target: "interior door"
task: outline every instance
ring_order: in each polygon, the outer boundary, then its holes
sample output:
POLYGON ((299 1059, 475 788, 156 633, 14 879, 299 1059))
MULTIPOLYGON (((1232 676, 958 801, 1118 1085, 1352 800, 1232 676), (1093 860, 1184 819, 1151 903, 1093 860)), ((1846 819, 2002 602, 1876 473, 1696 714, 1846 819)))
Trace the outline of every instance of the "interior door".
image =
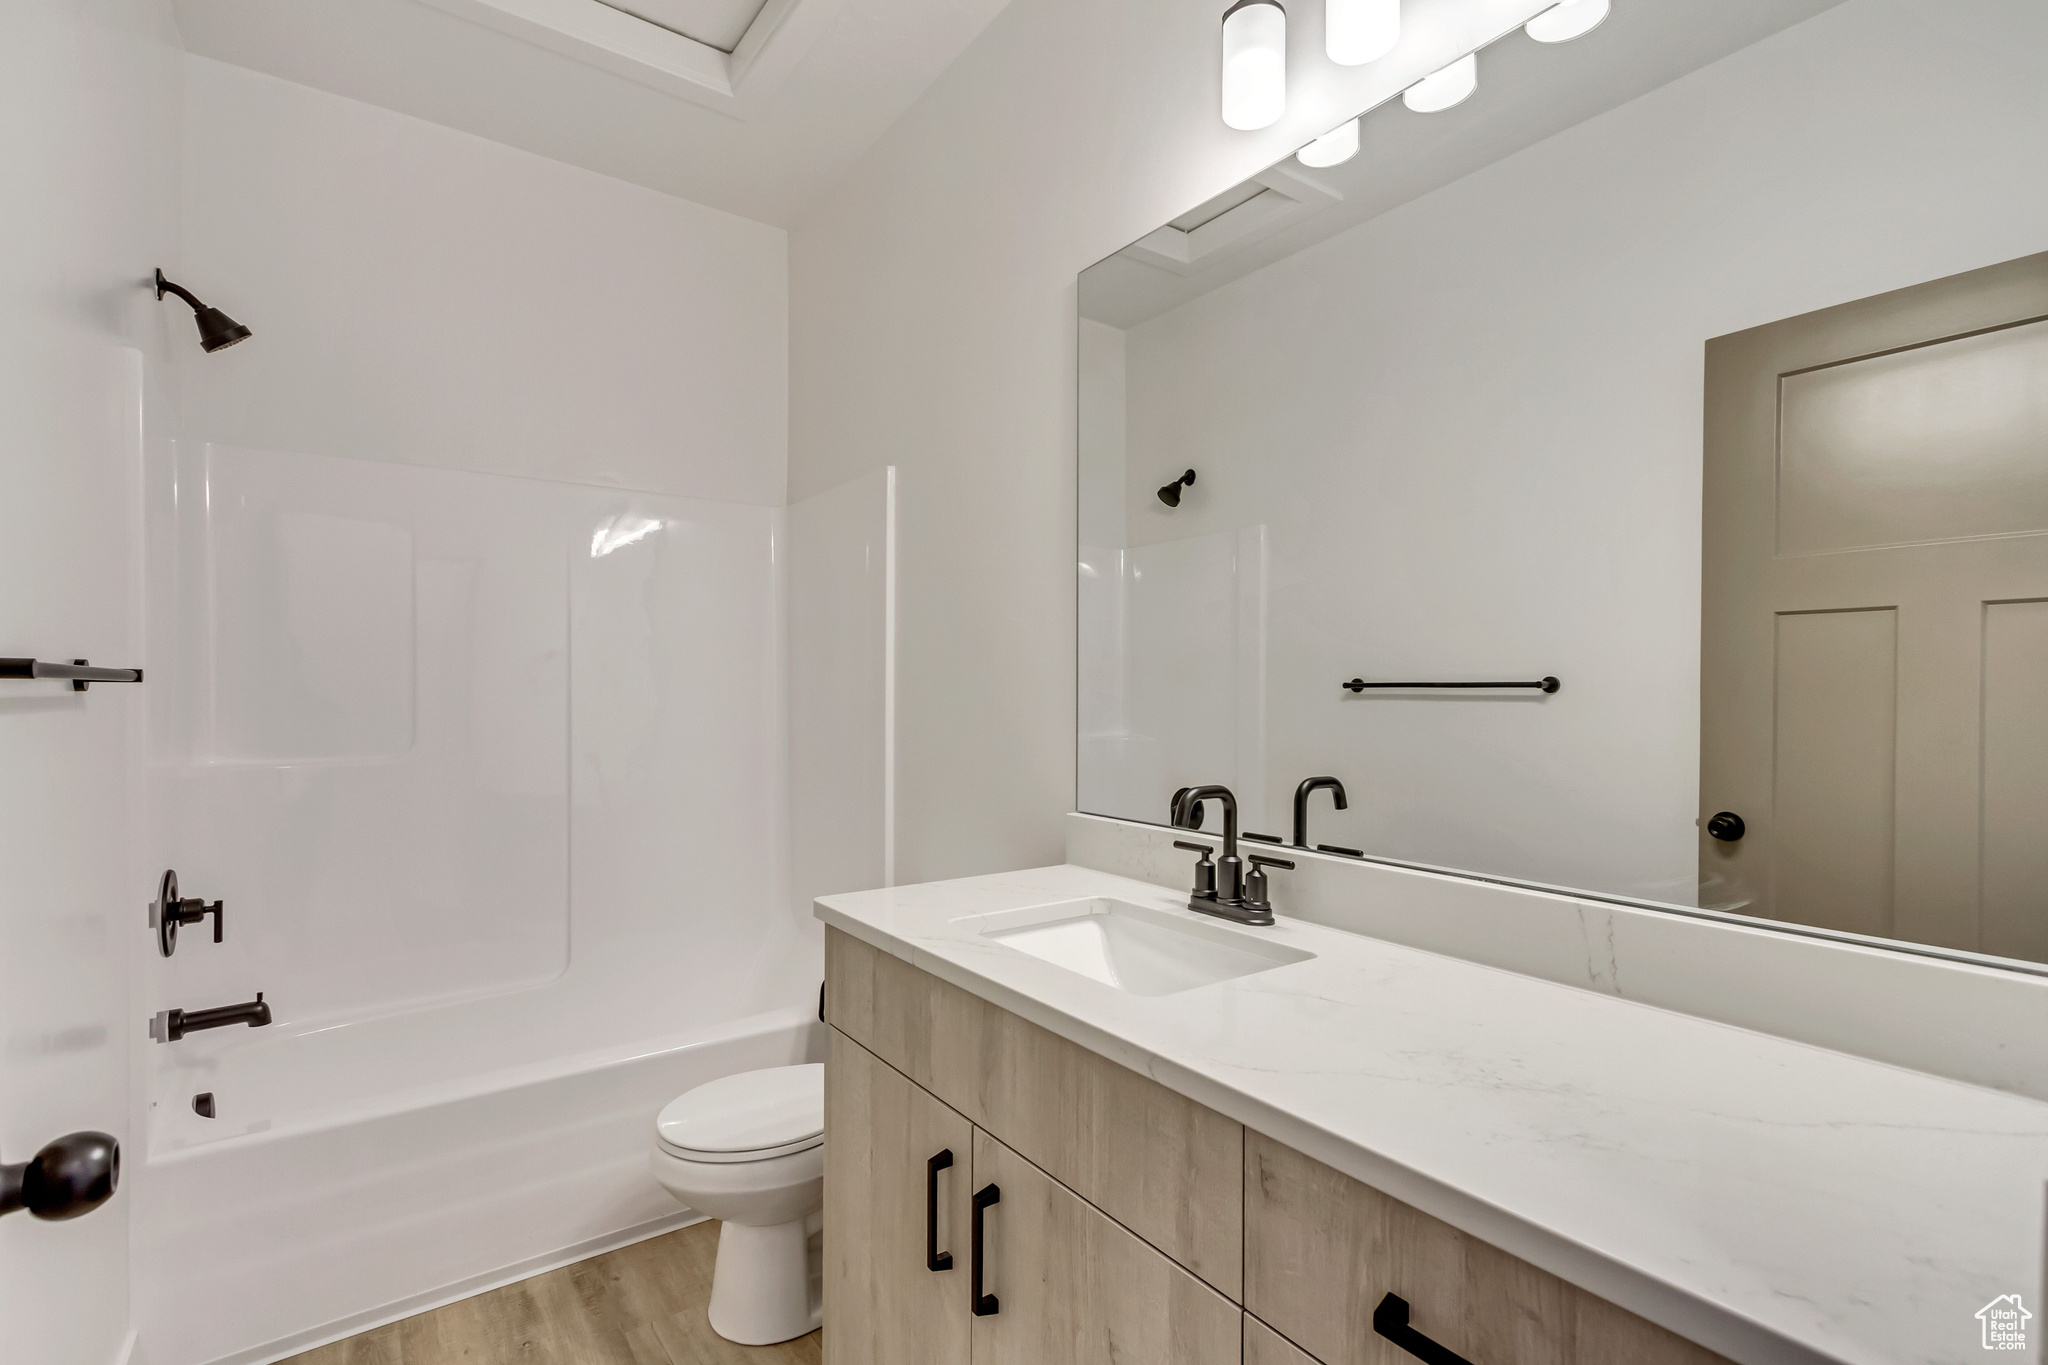
MULTIPOLYGON (((148 282, 172 223, 168 169, 176 164, 178 59, 168 6, 137 1, 12 0, 0 5, 0 180, 9 190, 0 224, 0 656, 140 667, 137 611, 141 445, 166 407, 143 401, 174 320, 189 345, 192 323, 161 312, 148 282)), ((0 678, 0 1162, 21 1168, 54 1140, 76 1131, 129 1135, 129 1058, 141 1044, 144 1012, 129 999, 129 964, 149 948, 145 908, 153 881, 137 856, 130 808, 145 685, 95 683, 83 693, 61 680, 0 678)), ((56 1177, 93 1153, 77 1148, 18 1177, 22 1207, 0 1217, 0 1360, 38 1365, 110 1365, 130 1358, 127 1194, 76 1218, 53 1220, 56 1177)))
POLYGON ((2035 960, 2048 960, 2048 254, 2041 254, 1719 338, 1707 344, 1702 659, 1701 871, 1737 891, 1725 903, 1784 920, 2035 960))
POLYGON ((824 1360, 827 1365, 967 1365, 970 1354, 967 1234, 972 1131, 969 1122, 835 1029, 827 1069, 825 1210, 826 1244, 824 1360))

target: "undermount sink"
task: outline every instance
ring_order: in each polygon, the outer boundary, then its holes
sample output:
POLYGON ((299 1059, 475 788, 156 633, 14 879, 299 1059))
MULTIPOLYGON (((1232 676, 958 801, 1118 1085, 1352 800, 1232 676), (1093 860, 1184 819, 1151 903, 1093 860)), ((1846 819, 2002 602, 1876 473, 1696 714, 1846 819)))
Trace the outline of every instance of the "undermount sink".
POLYGON ((1136 996, 1163 996, 1312 959, 1315 954, 1260 939, 1250 933, 1202 923, 1157 909, 1108 898, 1090 898, 987 915, 988 926, 980 931, 982 937, 1136 996))

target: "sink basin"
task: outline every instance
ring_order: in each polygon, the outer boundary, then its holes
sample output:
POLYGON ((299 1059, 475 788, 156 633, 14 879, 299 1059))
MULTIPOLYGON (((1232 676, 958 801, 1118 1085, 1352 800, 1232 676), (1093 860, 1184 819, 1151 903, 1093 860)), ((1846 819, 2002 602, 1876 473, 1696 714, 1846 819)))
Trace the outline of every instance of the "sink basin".
POLYGON ((1265 940, 1250 932, 1208 925, 1164 911, 1108 898, 1091 898, 986 915, 982 937, 1106 985, 1138 996, 1163 996, 1312 959, 1315 954, 1265 940))

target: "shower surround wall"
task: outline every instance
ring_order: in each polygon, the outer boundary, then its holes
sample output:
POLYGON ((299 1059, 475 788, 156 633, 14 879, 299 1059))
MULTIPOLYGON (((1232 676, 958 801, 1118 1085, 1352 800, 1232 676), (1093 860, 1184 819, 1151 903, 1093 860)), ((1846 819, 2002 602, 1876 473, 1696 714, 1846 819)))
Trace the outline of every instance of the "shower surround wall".
MULTIPOLYGON (((142 940, 136 1015, 266 996, 277 1022, 139 1046, 147 1116, 133 1154, 136 1325, 154 1365, 255 1362, 675 1224, 686 1216, 646 1173, 651 1115, 676 1093, 723 1073, 814 1058, 819 943, 791 896, 787 786, 786 273, 784 233, 408 118, 201 59, 186 59, 183 259, 164 263, 255 330, 251 343, 211 357, 180 353, 185 435, 145 465, 149 850, 192 893, 226 899, 226 942, 190 931, 167 962, 142 940)), ((824 561, 879 537, 880 500, 817 527, 824 561)))

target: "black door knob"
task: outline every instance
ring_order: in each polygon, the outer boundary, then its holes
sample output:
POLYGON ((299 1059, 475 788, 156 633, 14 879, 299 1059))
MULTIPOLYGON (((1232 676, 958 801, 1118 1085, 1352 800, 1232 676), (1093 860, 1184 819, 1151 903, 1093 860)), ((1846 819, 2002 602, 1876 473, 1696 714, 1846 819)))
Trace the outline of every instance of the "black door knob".
POLYGON ((70 1134, 47 1145, 28 1163, 0 1166, 0 1215, 24 1209, 43 1220, 65 1220, 85 1214, 111 1198, 118 1184, 120 1165, 119 1142, 109 1134, 89 1131, 70 1134))
POLYGON ((1707 824, 1707 832, 1715 839, 1724 842, 1733 842, 1741 840, 1746 832, 1745 822, 1737 813, 1723 811, 1711 817, 1707 824))

